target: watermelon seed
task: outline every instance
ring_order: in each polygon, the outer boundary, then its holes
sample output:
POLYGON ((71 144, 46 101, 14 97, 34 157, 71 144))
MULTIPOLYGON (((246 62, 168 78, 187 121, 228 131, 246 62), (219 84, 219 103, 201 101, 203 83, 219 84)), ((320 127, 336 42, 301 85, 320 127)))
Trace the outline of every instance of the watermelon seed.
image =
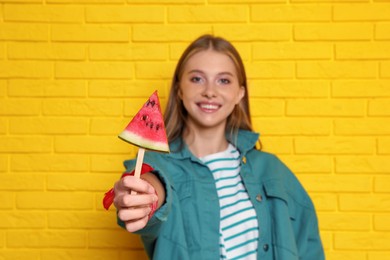
POLYGON ((150 104, 153 108, 154 107, 156 103, 155 102, 155 101, 148 100, 146 105, 149 106, 150 104))

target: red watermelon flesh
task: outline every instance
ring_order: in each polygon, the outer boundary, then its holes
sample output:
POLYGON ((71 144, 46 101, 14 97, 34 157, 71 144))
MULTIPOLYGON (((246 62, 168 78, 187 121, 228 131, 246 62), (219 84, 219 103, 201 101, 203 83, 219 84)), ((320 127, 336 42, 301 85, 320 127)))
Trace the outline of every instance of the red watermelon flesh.
POLYGON ((119 136, 121 139, 137 146, 153 150, 165 152, 169 152, 169 147, 165 129, 164 123, 157 91, 155 91, 149 98, 147 101, 130 122, 125 129, 119 136))

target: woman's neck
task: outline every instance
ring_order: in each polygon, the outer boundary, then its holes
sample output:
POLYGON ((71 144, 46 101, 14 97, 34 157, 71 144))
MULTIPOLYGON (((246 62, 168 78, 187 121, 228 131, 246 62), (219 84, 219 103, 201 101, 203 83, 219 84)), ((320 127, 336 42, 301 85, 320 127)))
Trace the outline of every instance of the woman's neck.
POLYGON ((209 130, 205 129, 201 131, 192 129, 187 127, 183 135, 183 138, 189 149, 196 157, 203 157, 207 155, 212 154, 223 151, 228 148, 228 141, 226 140, 224 127, 219 129, 220 130, 212 129, 209 130))

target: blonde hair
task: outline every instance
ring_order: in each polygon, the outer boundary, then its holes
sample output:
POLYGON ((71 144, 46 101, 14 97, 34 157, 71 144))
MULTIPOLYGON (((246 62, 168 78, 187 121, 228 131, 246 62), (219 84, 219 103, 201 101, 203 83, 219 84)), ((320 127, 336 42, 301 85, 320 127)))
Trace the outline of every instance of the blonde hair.
POLYGON ((238 52, 230 42, 220 37, 216 37, 208 34, 201 36, 191 43, 183 53, 178 62, 172 80, 171 87, 164 118, 168 139, 170 142, 182 136, 185 127, 187 112, 179 96, 179 83, 183 73, 184 68, 188 60, 196 53, 210 49, 217 52, 222 53, 230 57, 234 64, 236 69, 240 86, 244 87, 245 91, 244 96, 238 105, 236 105, 234 109, 227 119, 226 132, 228 134, 231 141, 235 141, 237 133, 239 129, 252 130, 251 117, 250 117, 248 93, 246 73, 242 60, 238 52))

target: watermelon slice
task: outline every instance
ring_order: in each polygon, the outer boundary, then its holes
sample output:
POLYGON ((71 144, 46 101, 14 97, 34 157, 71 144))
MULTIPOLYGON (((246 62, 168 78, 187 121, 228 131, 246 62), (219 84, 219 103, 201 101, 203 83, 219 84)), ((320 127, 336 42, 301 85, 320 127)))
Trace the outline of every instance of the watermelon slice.
POLYGON ((155 91, 135 116, 130 122, 125 129, 119 136, 122 140, 143 148, 164 152, 169 152, 169 147, 165 129, 164 123, 157 91, 155 91))

